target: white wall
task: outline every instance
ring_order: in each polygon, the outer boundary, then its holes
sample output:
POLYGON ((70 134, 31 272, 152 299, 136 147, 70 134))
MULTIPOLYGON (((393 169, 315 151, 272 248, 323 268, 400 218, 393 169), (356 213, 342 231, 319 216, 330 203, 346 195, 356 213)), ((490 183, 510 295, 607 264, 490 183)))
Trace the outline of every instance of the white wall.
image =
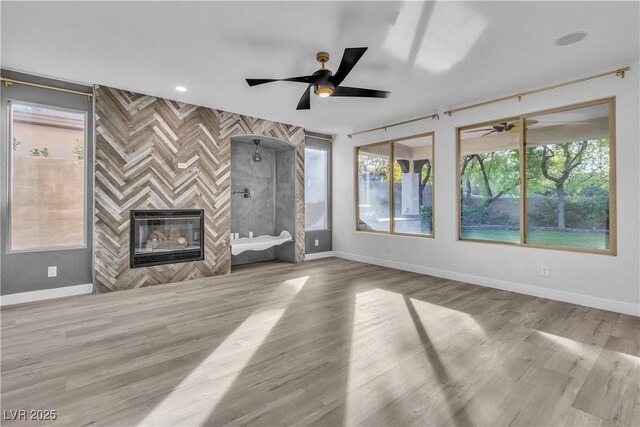
MULTIPOLYGON (((574 76, 564 76, 551 84, 631 65, 631 70, 624 79, 609 76, 526 97, 521 101, 507 101, 457 113, 450 117, 441 114, 449 105, 440 110, 440 120, 426 120, 381 131, 356 136, 351 140, 345 135, 338 135, 333 145, 333 185, 334 251, 337 256, 443 277, 637 315, 640 311, 640 241, 639 190, 640 179, 639 78, 640 70, 638 58, 597 70, 587 70, 574 76), (618 251, 617 256, 602 255, 457 241, 455 130, 459 126, 602 98, 616 96, 618 251), (435 239, 384 235, 355 231, 354 182, 354 146, 435 130, 435 239), (549 267, 549 277, 542 277, 539 273, 541 264, 549 267)), ((429 88, 425 87, 423 93, 415 95, 429 97, 429 88)), ((416 116, 433 113, 429 111, 416 111, 416 116)))

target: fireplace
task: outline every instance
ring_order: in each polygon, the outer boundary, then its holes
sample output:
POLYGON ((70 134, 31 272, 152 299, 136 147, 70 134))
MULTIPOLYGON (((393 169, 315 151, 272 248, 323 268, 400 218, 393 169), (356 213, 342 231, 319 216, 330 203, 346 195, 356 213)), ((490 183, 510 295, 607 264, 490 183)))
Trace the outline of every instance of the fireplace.
POLYGON ((204 211, 199 209, 182 209, 178 210, 130 210, 130 267, 134 268, 165 264, 204 260, 204 211))

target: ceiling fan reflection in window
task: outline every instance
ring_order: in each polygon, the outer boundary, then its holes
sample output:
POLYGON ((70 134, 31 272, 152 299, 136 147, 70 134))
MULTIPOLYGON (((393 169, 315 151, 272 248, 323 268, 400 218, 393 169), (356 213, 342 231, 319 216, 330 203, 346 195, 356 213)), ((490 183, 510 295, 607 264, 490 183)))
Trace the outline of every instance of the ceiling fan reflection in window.
MULTIPOLYGON (((486 128, 465 131, 465 133, 481 132, 485 132, 479 137, 484 137, 496 133, 502 133, 506 132, 515 131, 519 125, 519 121, 515 121, 511 122, 505 122, 497 123, 486 128)), ((539 122, 536 120, 528 119, 526 121, 526 125, 529 126, 537 124, 539 122)))
MULTIPOLYGON (((485 137, 494 134, 504 133, 517 131, 519 126, 519 121, 514 121, 510 122, 503 122, 497 123, 486 128, 464 131, 465 133, 484 132, 480 137, 485 137)), ((532 119, 525 119, 526 130, 531 126, 538 124, 556 125, 560 124, 565 125, 578 125, 588 123, 587 121, 547 121, 549 120, 540 121, 532 119)))
POLYGON ((311 108, 310 101, 310 95, 312 86, 315 94, 321 97, 355 97, 378 98, 388 98, 391 92, 378 90, 341 86, 341 84, 367 50, 367 47, 358 47, 345 49, 341 62, 335 74, 330 70, 324 67, 329 58, 328 52, 318 52, 316 56, 317 61, 321 63, 321 68, 311 75, 281 79, 245 79, 250 87, 258 85, 279 81, 283 81, 303 83, 308 85, 301 97, 297 106, 296 110, 308 110, 311 108))

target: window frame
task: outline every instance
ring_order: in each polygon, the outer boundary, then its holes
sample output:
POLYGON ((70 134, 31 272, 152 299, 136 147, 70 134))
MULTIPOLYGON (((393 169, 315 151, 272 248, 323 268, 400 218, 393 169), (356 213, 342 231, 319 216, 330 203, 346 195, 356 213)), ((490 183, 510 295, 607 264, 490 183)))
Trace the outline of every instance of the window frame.
POLYGON ((436 192, 435 177, 436 166, 435 131, 431 131, 418 134, 376 142, 354 146, 354 172, 355 182, 354 186, 355 194, 355 232, 380 234, 434 239, 436 235, 435 218, 436 206, 436 201, 435 196, 436 192), (431 137, 432 141, 432 155, 431 170, 432 192, 432 215, 431 234, 426 234, 399 232, 395 231, 395 214, 394 209, 395 203, 394 190, 394 164, 395 160, 394 143, 418 138, 423 137, 431 137), (360 217, 360 201, 359 170, 359 153, 361 148, 376 146, 379 145, 388 145, 389 151, 389 162, 391 169, 389 183, 389 231, 377 230, 365 230, 359 229, 360 217))
POLYGON ((457 241, 494 244, 512 246, 595 254, 617 256, 617 229, 616 146, 616 123, 615 96, 556 107, 493 120, 456 127, 456 155, 455 159, 456 183, 457 241), (609 249, 582 248, 565 246, 534 244, 527 242, 527 182, 526 177, 527 163, 527 147, 525 121, 532 116, 538 116, 567 111, 605 104, 609 105, 609 224, 609 249), (506 121, 519 121, 519 148, 520 172, 519 179, 520 193, 519 208, 520 242, 515 242, 462 237, 461 193, 462 189, 462 179, 460 175, 461 135, 463 131, 487 125, 506 121))
MULTIPOLYGON (((306 215, 305 218, 305 231, 315 232, 316 231, 327 231, 331 230, 330 217, 330 174, 331 170, 330 163, 330 159, 331 151, 327 148, 305 144, 304 151, 305 149, 305 165, 306 163, 306 149, 321 151, 325 151, 325 184, 324 188, 325 200, 325 227, 319 228, 307 228, 306 223, 306 215)), ((306 180, 305 178, 305 197, 306 195, 306 180)), ((306 206, 306 199, 305 204, 306 206)))
POLYGON ((11 254, 41 252, 88 249, 87 221, 87 203, 89 195, 87 193, 87 164, 88 159, 85 153, 83 161, 83 199, 82 203, 83 209, 83 218, 82 222, 83 238, 81 245, 65 246, 53 246, 22 249, 12 249, 12 222, 13 170, 14 170, 13 163, 14 157, 11 142, 14 134, 13 127, 14 123, 13 118, 13 108, 14 104, 68 112, 83 115, 83 144, 84 152, 87 153, 89 132, 88 125, 88 112, 86 111, 62 107, 54 105, 24 101, 19 99, 11 98, 7 100, 7 142, 7 181, 6 185, 7 195, 7 217, 6 240, 6 253, 11 254))

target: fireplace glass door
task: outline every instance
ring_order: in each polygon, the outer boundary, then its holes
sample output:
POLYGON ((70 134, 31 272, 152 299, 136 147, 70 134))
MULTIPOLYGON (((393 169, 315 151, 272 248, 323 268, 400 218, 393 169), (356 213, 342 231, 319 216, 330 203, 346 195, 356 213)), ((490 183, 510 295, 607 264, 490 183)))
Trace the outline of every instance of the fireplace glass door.
POLYGON ((131 268, 136 267, 199 260, 204 259, 203 210, 153 210, 151 211, 131 211, 131 268))

